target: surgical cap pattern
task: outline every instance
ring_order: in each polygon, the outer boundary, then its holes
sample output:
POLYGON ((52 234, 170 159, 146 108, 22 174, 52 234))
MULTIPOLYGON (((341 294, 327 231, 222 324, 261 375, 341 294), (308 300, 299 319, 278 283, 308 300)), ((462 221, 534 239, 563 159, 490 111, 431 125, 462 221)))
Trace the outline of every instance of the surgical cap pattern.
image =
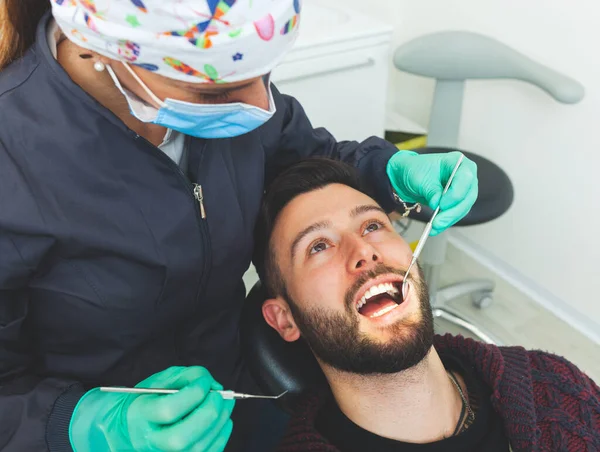
POLYGON ((299 0, 52 0, 52 14, 64 34, 77 45, 96 52, 109 58, 127 62, 169 78, 196 83, 224 83, 246 80, 269 73, 281 60, 293 44, 298 32, 301 5, 299 0))

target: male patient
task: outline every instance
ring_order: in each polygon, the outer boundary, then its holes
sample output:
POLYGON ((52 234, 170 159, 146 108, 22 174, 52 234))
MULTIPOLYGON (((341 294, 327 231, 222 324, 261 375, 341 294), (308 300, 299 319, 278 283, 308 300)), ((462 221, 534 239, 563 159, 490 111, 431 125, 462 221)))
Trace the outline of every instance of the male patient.
POLYGON ((412 255, 407 243, 397 234, 384 210, 362 190, 354 169, 340 162, 314 158, 295 165, 279 176, 267 192, 257 230, 256 266, 270 296, 263 306, 264 319, 287 341, 305 340, 313 352, 330 385, 307 398, 293 417, 280 449, 284 451, 510 451, 600 451, 600 388, 566 359, 539 351, 527 351, 520 347, 496 347, 458 336, 434 336, 433 319, 426 286, 419 271, 410 272, 406 297, 401 297, 400 286, 412 255))

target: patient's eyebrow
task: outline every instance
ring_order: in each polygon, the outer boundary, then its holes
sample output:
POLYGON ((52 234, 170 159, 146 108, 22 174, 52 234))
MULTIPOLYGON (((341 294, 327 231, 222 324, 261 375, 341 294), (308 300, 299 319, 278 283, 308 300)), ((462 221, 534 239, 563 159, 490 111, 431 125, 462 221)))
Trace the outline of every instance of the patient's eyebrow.
POLYGON ((350 215, 351 219, 364 213, 366 213, 374 211, 379 212, 387 216, 387 214, 384 209, 383 209, 377 205, 374 205, 369 204, 365 205, 360 205, 356 207, 351 211, 350 215))
POLYGON ((319 230, 325 229, 331 227, 331 221, 322 221, 318 222, 312 224, 297 234, 292 244, 291 249, 291 259, 293 260, 295 256, 299 242, 305 237, 309 234, 319 230))

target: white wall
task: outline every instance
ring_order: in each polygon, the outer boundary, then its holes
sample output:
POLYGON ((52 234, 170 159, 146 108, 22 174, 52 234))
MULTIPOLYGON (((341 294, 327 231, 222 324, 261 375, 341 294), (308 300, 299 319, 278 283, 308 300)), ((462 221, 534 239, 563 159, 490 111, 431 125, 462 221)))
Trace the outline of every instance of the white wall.
MULTIPOLYGON (((538 300, 595 338, 600 337, 600 183, 600 3, 594 0, 567 2, 563 0, 380 0, 345 0, 349 7, 391 21, 396 27, 394 41, 396 45, 422 34, 441 30, 458 29, 483 33, 495 38, 542 63, 579 80, 586 88, 586 97, 580 104, 569 106, 559 104, 535 87, 514 81, 478 81, 467 84, 460 139, 461 147, 474 151, 492 160, 504 168, 514 183, 516 198, 511 210, 503 217, 489 224, 457 230, 457 242, 467 244, 528 290, 536 292, 538 300)), ((427 124, 433 86, 432 81, 398 73, 390 67, 391 92, 396 110, 423 125, 427 124)))

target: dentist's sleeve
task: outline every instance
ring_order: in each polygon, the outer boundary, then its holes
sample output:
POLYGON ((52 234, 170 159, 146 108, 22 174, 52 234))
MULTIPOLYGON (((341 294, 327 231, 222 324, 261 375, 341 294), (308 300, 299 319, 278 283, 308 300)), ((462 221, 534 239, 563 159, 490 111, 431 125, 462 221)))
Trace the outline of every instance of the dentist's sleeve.
POLYGON ((55 244, 55 238, 42 232, 39 226, 43 221, 38 214, 37 201, 31 194, 23 171, 14 162, 0 142, 0 450, 8 452, 71 452, 68 430, 72 412, 79 399, 85 392, 82 384, 67 377, 43 375, 43 363, 36 362, 34 336, 37 332, 28 330, 27 321, 32 309, 29 293, 29 284, 55 244))
MULTIPOLYGON (((262 138, 266 151, 266 181, 267 185, 282 169, 296 161, 309 157, 322 156, 342 160, 358 168, 362 179, 373 189, 376 200, 387 212, 397 207, 393 197, 393 190, 386 172, 387 162, 398 150, 395 146, 382 138, 371 137, 362 142, 350 141, 337 141, 325 128, 313 128, 300 103, 293 97, 281 94, 272 84, 271 86, 277 111, 271 120, 261 128, 262 138)), ((356 111, 356 121, 360 120, 361 112, 356 111)))

